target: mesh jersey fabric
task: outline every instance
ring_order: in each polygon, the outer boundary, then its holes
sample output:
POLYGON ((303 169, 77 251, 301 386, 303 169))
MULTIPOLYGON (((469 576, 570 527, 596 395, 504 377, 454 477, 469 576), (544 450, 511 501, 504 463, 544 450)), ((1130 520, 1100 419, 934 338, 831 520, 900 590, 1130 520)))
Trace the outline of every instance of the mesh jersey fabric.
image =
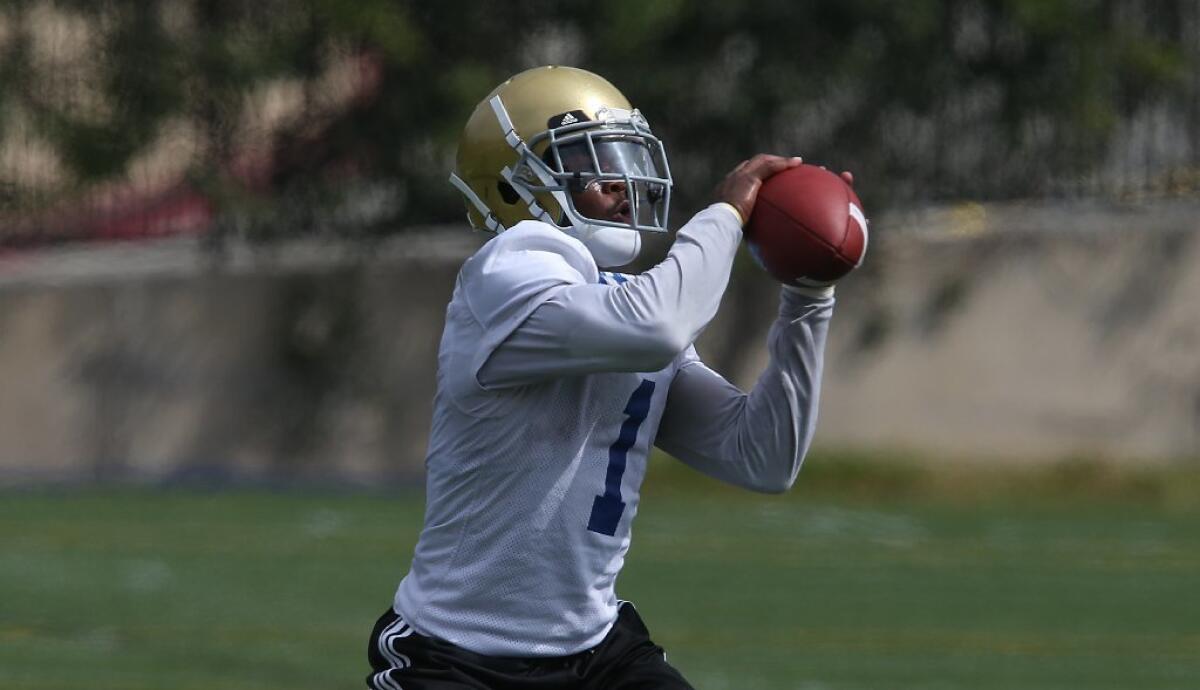
POLYGON ((393 607, 418 631, 482 654, 501 656, 564 656, 587 649, 602 639, 616 617, 615 580, 627 552, 649 445, 655 443, 702 473, 757 491, 783 491, 794 481, 815 429, 824 347, 834 300, 830 291, 810 295, 785 288, 768 339, 769 364, 747 394, 701 363, 690 344, 716 312, 742 232, 734 214, 716 205, 696 215, 680 232, 666 261, 636 277, 600 273, 583 245, 546 224, 523 222, 495 238, 464 264, 447 315, 439 356, 438 385, 427 465, 427 506, 424 527, 410 571, 398 588, 393 607))
POLYGON ((640 484, 671 381, 686 352, 659 371, 598 373, 549 379, 535 384, 489 391, 476 378, 489 353, 559 286, 600 282, 600 272, 581 243, 547 226, 527 222, 495 237, 463 266, 449 307, 439 354, 438 386, 427 458, 427 502, 425 522, 410 570, 397 589, 394 606, 416 630, 482 654, 501 656, 558 656, 572 654, 599 643, 618 615, 614 585, 630 543, 630 526, 637 509, 640 484), (615 492, 622 504, 612 535, 589 529, 599 497, 615 492), (626 413, 637 392, 642 409, 626 413))

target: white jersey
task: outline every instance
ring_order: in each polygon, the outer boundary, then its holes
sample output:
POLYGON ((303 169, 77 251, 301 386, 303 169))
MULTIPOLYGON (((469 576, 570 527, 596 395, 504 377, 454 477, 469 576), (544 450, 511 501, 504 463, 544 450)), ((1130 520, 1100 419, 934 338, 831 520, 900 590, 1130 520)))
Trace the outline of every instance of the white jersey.
POLYGON ((529 221, 500 234, 463 265, 450 306, 439 352, 438 385, 427 463, 427 505, 424 525, 410 570, 397 589, 394 607, 414 629, 484 655, 527 657, 569 655, 599 644, 617 617, 615 582, 624 561, 650 446, 655 443, 711 475, 756 489, 779 490, 791 484, 812 433, 819 384, 820 354, 832 299, 825 295, 784 297, 799 335, 772 349, 774 377, 747 397, 701 364, 690 344, 716 312, 741 234, 735 215, 717 206, 699 214, 682 231, 666 262, 644 274, 632 277, 600 272, 584 246, 551 226, 529 221), (753 412, 763 417, 763 429, 739 428, 753 412))

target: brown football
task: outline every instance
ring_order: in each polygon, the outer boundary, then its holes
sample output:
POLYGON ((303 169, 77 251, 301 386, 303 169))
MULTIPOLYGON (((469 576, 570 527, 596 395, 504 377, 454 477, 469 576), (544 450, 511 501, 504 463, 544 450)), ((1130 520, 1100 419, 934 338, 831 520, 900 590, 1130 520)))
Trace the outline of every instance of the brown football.
POLYGON ((761 266, 779 281, 792 285, 831 284, 861 265, 868 245, 868 225, 858 195, 841 177, 820 167, 805 164, 781 172, 765 180, 758 194, 752 214, 745 227, 745 235, 750 251, 761 266))

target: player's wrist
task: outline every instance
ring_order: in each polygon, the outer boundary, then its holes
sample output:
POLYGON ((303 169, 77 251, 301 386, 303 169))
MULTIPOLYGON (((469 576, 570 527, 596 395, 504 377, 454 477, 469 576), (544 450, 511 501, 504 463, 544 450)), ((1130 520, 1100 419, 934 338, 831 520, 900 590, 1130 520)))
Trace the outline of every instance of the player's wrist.
POLYGON ((821 285, 816 284, 812 285, 783 285, 782 290, 787 293, 797 295, 811 299, 825 299, 833 297, 835 292, 835 284, 829 284, 821 285))
POLYGON ((721 201, 713 203, 712 207, 723 209, 732 215, 737 220, 739 227, 744 227, 745 223, 745 220, 741 212, 738 208, 729 202, 721 201))

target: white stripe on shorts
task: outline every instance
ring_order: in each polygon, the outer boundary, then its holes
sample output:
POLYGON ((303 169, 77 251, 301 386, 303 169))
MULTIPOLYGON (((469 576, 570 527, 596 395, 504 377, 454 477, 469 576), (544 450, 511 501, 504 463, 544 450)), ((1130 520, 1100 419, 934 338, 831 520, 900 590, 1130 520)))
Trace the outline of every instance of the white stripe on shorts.
POLYGON ((411 658, 397 652, 392 647, 392 641, 412 635, 414 631, 403 619, 398 617, 394 622, 390 624, 381 632, 378 642, 378 647, 381 654, 395 669, 404 669, 412 666, 411 658))
POLYGON ((390 678, 390 670, 377 673, 372 677, 372 687, 378 690, 404 690, 397 682, 390 678))

